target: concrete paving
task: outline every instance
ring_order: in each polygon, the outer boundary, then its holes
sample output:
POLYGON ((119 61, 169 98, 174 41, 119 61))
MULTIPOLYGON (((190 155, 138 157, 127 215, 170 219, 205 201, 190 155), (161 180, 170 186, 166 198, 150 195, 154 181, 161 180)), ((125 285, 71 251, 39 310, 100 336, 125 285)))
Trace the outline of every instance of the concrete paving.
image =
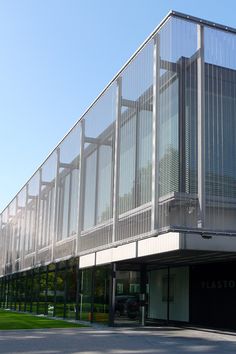
POLYGON ((143 328, 116 328, 112 329, 106 328, 83 328, 61 329, 35 330, 0 331, 0 353, 9 354, 69 354, 75 354, 79 353, 88 354, 154 354, 184 354, 213 353, 215 354, 236 353, 236 334, 228 332, 222 332, 190 329, 163 327, 147 327, 143 328))

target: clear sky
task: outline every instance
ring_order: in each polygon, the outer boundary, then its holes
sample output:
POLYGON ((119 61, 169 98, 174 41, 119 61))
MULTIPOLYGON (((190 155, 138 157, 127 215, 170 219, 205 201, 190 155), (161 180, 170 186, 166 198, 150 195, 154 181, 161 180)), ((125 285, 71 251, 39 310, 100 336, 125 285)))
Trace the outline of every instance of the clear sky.
POLYGON ((0 211, 6 206, 51 151, 111 79, 168 12, 171 9, 231 26, 236 28, 236 0, 230 0, 96 0, 0 0, 0 172, 0 211))

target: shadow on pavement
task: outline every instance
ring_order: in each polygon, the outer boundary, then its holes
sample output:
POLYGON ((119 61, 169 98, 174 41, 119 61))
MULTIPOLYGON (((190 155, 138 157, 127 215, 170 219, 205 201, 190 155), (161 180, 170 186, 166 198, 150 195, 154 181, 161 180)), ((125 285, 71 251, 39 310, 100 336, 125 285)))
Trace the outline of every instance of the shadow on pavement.
POLYGON ((165 327, 149 328, 141 328, 97 329, 92 328, 36 330, 0 331, 0 353, 9 354, 21 353, 28 354, 65 354, 69 353, 74 354, 78 353, 91 354, 103 353, 122 354, 126 353, 133 354, 154 354, 165 353, 171 354, 180 353, 195 354, 210 353, 215 354, 236 353, 236 336, 226 334, 212 333, 201 331, 179 328, 169 328, 165 327))

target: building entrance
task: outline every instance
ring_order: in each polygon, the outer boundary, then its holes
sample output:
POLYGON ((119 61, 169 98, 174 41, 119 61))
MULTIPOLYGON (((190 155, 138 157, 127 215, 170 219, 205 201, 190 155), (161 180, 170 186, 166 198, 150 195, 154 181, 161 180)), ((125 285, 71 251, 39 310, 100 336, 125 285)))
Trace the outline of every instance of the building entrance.
POLYGON ((114 320, 116 325, 129 324, 133 323, 134 324, 138 324, 140 321, 140 271, 134 271, 118 270, 116 273, 116 283, 115 306, 115 316, 114 320))
POLYGON ((149 271, 148 275, 149 283, 148 308, 147 315, 149 319, 173 321, 180 321, 189 322, 189 267, 177 267, 175 268, 168 268, 156 270, 149 271))

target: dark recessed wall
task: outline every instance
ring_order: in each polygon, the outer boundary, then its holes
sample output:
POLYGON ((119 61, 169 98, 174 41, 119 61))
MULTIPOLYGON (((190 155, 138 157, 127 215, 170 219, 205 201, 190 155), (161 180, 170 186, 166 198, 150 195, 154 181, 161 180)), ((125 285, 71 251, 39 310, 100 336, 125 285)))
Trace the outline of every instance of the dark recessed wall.
POLYGON ((232 328, 236 329, 236 263, 220 263, 214 264, 192 266, 190 270, 190 323, 222 328, 232 328))

